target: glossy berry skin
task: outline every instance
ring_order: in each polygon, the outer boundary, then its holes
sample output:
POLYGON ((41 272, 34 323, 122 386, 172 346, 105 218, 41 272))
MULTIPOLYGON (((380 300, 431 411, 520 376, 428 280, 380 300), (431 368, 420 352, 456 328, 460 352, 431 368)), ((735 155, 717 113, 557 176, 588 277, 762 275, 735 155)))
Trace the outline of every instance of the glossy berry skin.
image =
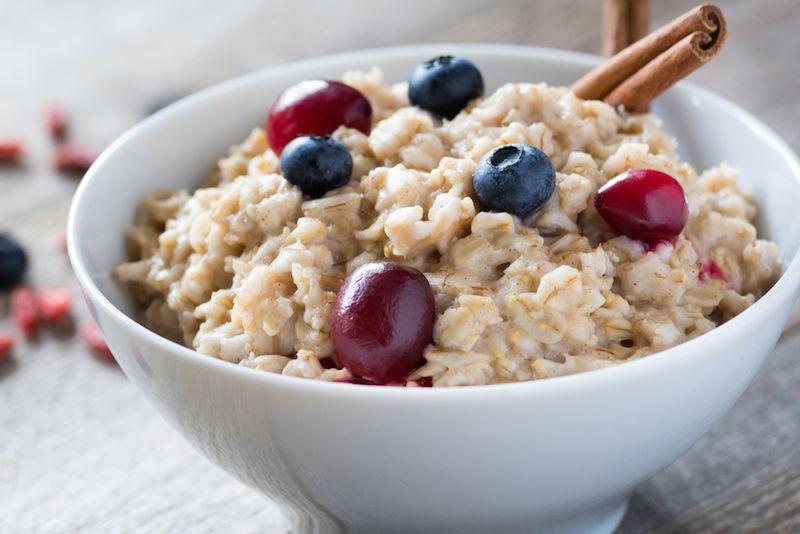
POLYGON ((306 196, 316 198, 333 189, 344 186, 349 181, 352 171, 352 157, 344 144, 328 136, 299 136, 285 147, 280 160, 282 173, 287 180, 301 189, 306 196))
POLYGON ((526 144, 514 144, 499 146, 485 155, 479 162, 473 174, 473 190, 483 211, 506 212, 524 219, 530 216, 543 206, 553 193, 555 186, 555 170, 549 158, 542 152, 536 148, 526 144))
POLYGON ((660 240, 672 240, 680 234, 688 220, 688 206, 685 193, 680 183, 668 174, 652 169, 634 169, 614 178, 600 188, 595 198, 595 205, 598 212, 607 223, 617 232, 630 238, 650 243, 660 240))
POLYGON ((266 125, 268 138, 271 146, 276 153, 280 154, 288 143, 300 135, 325 135, 333 133, 341 125, 359 130, 366 134, 370 133, 372 117, 372 108, 365 96, 356 89, 338 81, 320 80, 308 80, 288 88, 277 98, 269 112, 266 125))
POLYGON ((28 264, 28 257, 20 243, 7 234, 0 234, 0 288, 9 288, 14 286, 21 282, 26 272, 28 264))
POLYGON ((484 91, 484 83, 481 73, 473 63, 466 59, 455 56, 439 56, 416 66, 408 82, 408 94, 410 102, 416 106, 440 117, 451 119, 467 106, 470 101, 483 95, 484 91))
POLYGON ((365 264, 355 270, 345 281, 340 289, 333 307, 331 333, 336 358, 356 377, 379 385, 399 381, 424 362, 423 351, 432 341, 435 316, 434 298, 430 285, 423 274, 415 269, 387 262, 365 264))

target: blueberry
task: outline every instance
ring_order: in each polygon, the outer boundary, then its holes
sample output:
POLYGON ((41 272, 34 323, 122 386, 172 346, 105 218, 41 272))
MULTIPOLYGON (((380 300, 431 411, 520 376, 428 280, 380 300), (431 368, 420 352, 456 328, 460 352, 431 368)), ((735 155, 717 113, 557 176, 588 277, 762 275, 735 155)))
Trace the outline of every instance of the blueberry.
POLYGON ((468 60, 460 57, 452 56, 441 56, 417 65, 409 79, 408 88, 409 99, 412 104, 441 117, 451 119, 467 106, 470 101, 483 95, 484 85, 482 75, 476 66, 468 60))
POLYGON ((304 135, 296 138, 285 147, 282 153, 280 161, 283 174, 288 181, 301 189, 306 196, 316 198, 331 190, 346 185, 350 178, 352 170, 352 158, 345 145, 329 136, 310 136, 304 135))
POLYGON ((550 160, 542 151, 527 144, 512 144, 498 147, 485 155, 479 162, 473 174, 473 188, 482 209, 487 211, 506 212, 524 219, 542 207, 552 194, 555 187, 555 170, 550 160))
POLYGON ((0 287, 5 288, 10 288, 21 282, 25 274, 28 263, 28 259, 24 250, 20 244, 8 234, 0 234, 0 287))

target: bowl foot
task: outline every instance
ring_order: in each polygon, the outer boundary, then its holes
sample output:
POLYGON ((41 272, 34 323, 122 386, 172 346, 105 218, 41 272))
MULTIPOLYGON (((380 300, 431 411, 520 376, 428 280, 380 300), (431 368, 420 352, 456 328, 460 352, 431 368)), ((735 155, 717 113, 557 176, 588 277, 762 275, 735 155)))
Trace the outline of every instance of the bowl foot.
POLYGON ((538 532, 549 534, 611 534, 621 522, 627 510, 629 495, 622 498, 604 502, 586 510, 570 513, 540 521, 533 519, 514 524, 459 525, 456 518, 450 519, 446 525, 416 525, 343 525, 335 520, 324 515, 309 516, 297 513, 293 514, 293 532, 305 534, 337 534, 371 532, 381 531, 387 533, 421 531, 442 531, 439 527, 445 528, 445 530, 467 534, 472 533, 481 533, 497 529, 508 534, 538 532))
POLYGON ((584 534, 612 534, 622 521, 627 510, 630 496, 626 494, 625 498, 609 501, 585 511, 567 516, 560 520, 551 521, 549 525, 542 525, 541 531, 550 533, 567 534, 579 533, 584 534))

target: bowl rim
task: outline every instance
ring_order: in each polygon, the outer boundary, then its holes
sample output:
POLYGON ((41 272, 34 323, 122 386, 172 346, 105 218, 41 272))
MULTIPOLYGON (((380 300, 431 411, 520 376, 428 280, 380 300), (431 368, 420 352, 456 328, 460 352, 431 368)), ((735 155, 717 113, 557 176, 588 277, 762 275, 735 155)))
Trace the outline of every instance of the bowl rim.
MULTIPOLYGON (((70 263, 87 299, 136 337, 142 337, 162 350, 188 363, 206 368, 209 372, 220 373, 230 378, 257 382, 269 387, 296 388, 308 393, 348 395, 358 397, 366 395, 374 399, 396 396, 407 400, 460 399, 475 395, 509 395, 587 390, 614 386, 642 373, 653 372, 697 356, 690 350, 701 344, 716 340, 757 314, 765 314, 784 300, 795 297, 800 287, 800 250, 784 264, 784 271, 773 287, 741 314, 706 333, 667 349, 633 361, 587 372, 539 380, 472 386, 431 388, 421 387, 366 387, 358 384, 336 383, 258 371, 204 354, 154 333, 117 308, 99 288, 90 275, 78 246, 78 221, 84 197, 107 161, 123 146, 163 116, 175 110, 190 106, 211 96, 253 83, 261 79, 311 68, 323 68, 327 62, 357 62, 366 57, 378 55, 385 59, 397 59, 412 56, 439 54, 443 48, 461 55, 478 54, 564 62, 586 68, 592 67, 603 60, 599 56, 564 50, 525 45, 440 43, 371 48, 325 55, 273 66, 219 83, 194 93, 168 106, 134 125, 107 147, 81 180, 72 200, 67 225, 67 246, 70 263)), ((780 137, 752 114, 730 101, 710 91, 682 81, 676 88, 689 96, 695 94, 720 106, 729 114, 741 121, 779 152, 790 168, 800 187, 800 159, 780 137)))

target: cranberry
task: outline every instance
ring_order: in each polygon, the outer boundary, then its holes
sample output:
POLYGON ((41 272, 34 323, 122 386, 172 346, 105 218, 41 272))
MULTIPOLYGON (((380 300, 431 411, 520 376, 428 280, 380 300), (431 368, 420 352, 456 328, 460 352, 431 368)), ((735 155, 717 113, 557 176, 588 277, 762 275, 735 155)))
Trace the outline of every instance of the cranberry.
POLYGON ((108 363, 116 363, 115 359, 104 339, 98 325, 93 321, 89 321, 80 328, 79 335, 98 358, 108 363))
POLYGON ((310 80, 302 82, 287 89, 277 98, 269 112, 267 119, 267 132, 270 144, 276 153, 280 154, 285 146, 295 138, 301 135, 314 135, 321 136, 330 134, 342 125, 359 130, 368 135, 371 128, 372 110, 369 101, 357 90, 341 82, 324 80, 310 80))
POLYGON ((672 240, 680 234, 686 223, 688 216, 688 207, 685 193, 680 183, 668 174, 652 169, 634 169, 613 179, 600 188, 595 199, 595 205, 600 215, 618 233, 649 243, 661 240, 672 240))
POLYGON ((48 131, 52 139, 59 142, 65 138, 68 126, 67 117, 62 107, 55 105, 53 105, 46 109, 46 123, 48 131))
POLYGON ((433 387, 433 378, 429 376, 425 376, 427 377, 422 377, 416 380, 417 383, 419 387, 433 387))
POLYGON ((62 146, 56 152, 53 163, 54 168, 58 171, 83 175, 95 161, 96 155, 79 147, 73 146, 62 146))
POLYGON ((5 333, 0 333, 0 364, 10 359, 12 354, 13 348, 15 344, 13 337, 9 334, 5 333))
POLYGON ((24 146, 22 142, 17 140, 4 140, 0 139, 0 164, 18 164, 24 155, 24 146))
POLYGON ((56 323, 71 313, 72 303, 72 296, 68 289, 63 287, 53 287, 39 291, 36 295, 36 299, 39 311, 42 317, 49 323, 56 323))
POLYGON ((39 323, 38 314, 38 308, 35 295, 33 291, 26 287, 19 287, 11 293, 10 301, 11 313, 18 329, 24 334, 30 336, 35 334, 38 330, 39 323))
POLYGON ((338 359, 354 376, 379 384, 387 384, 401 380, 422 363, 424 349, 431 343, 435 316, 433 293, 425 276, 415 269, 388 262, 365 264, 354 271, 345 281, 338 294, 333 308, 331 332, 334 350, 338 359))

